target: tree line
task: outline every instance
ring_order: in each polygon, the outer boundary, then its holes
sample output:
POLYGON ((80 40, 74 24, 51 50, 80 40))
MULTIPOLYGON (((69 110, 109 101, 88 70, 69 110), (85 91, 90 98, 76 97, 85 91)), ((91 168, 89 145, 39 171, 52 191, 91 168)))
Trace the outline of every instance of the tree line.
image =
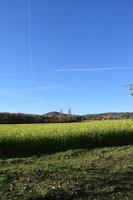
POLYGON ((42 115, 31 114, 15 113, 10 113, 4 112, 6 113, 0 113, 0 124, 19 124, 23 123, 21 124, 32 123, 55 123, 62 122, 60 123, 67 122, 78 122, 82 121, 82 117, 77 115, 67 114, 51 115, 46 115, 48 114, 42 115))
POLYGON ((133 119, 133 113, 131 112, 119 113, 113 112, 115 113, 104 113, 96 114, 80 115, 66 114, 60 113, 39 115, 35 114, 31 114, 15 113, 11 113, 3 112, 5 113, 0 113, 0 124, 19 124, 38 123, 58 123, 77 122, 87 121, 100 120, 106 120, 129 119, 133 119))

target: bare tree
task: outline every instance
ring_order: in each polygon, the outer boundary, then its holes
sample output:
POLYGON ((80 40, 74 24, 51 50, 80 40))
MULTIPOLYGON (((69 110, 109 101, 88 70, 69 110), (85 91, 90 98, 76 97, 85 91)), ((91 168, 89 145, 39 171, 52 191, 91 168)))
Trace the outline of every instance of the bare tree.
POLYGON ((63 109, 60 109, 60 114, 63 114, 63 109))
POLYGON ((68 114, 71 115, 71 108, 68 109, 68 114))
POLYGON ((130 91, 130 95, 133 96, 133 84, 128 84, 126 85, 125 85, 128 89, 130 91))

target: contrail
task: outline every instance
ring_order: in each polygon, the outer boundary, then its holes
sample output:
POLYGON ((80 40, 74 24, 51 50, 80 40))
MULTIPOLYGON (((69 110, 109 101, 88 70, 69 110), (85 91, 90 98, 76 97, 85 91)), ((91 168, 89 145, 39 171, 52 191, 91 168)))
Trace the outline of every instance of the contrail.
POLYGON ((33 64, 32 48, 31 35, 31 4, 30 0, 28 0, 28 32, 29 46, 29 51, 30 63, 30 67, 31 75, 33 76, 34 75, 33 64))
POLYGON ((92 71, 99 71, 114 70, 125 70, 132 69, 133 71, 133 67, 109 67, 107 68, 82 68, 68 69, 57 69, 56 72, 77 72, 92 71))

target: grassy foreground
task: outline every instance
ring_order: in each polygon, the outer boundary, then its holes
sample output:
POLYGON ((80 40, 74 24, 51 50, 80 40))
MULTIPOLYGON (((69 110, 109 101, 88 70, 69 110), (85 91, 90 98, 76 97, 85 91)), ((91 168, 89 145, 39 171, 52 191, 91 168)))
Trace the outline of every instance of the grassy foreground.
POLYGON ((117 199, 124 200, 133 199, 133 146, 124 146, 122 147, 106 148, 91 150, 71 150, 64 152, 57 153, 49 155, 45 155, 40 157, 36 156, 25 158, 0 159, 0 199, 3 200, 61 200, 68 200, 75 199, 79 200, 84 199, 102 200, 106 199, 108 200, 117 199))
POLYGON ((83 148, 94 148, 101 147, 116 146, 129 145, 133 144, 133 120, 121 120, 115 121, 100 121, 80 123, 60 124, 40 124, 18 125, 0 125, 0 156, 14 156, 31 155, 43 153, 50 153, 72 149, 83 148))

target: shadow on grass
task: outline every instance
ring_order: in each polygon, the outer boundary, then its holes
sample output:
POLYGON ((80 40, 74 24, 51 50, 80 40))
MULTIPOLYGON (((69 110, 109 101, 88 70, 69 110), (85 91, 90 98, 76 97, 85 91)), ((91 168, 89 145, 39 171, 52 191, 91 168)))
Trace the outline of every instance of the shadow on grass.
POLYGON ((37 197, 30 198, 27 200, 61 200, 84 199, 84 200, 91 199, 113 199, 111 198, 120 199, 127 198, 128 200, 128 195, 130 192, 130 197, 133 197, 132 189, 133 187, 133 179, 132 175, 133 171, 133 168, 125 172, 120 172, 111 174, 111 178, 110 180, 109 176, 104 176, 101 178, 102 177, 97 174, 97 178, 93 177, 92 179, 88 180, 79 180, 79 183, 73 184, 73 186, 69 191, 66 187, 66 190, 61 189, 51 190, 43 197, 39 195, 35 196, 37 197))
POLYGON ((10 138, 7 140, 0 141, 0 157, 26 157, 34 155, 38 155, 47 154, 63 151, 73 149, 86 149, 84 148, 90 149, 102 147, 113 147, 127 145, 132 145, 133 143, 133 134, 129 131, 126 132, 122 131, 117 133, 108 132, 105 134, 88 135, 86 134, 77 135, 73 136, 69 135, 63 138, 59 137, 55 138, 50 137, 44 138, 44 137, 37 139, 39 138, 30 138, 23 140, 21 138, 19 139, 10 138))

